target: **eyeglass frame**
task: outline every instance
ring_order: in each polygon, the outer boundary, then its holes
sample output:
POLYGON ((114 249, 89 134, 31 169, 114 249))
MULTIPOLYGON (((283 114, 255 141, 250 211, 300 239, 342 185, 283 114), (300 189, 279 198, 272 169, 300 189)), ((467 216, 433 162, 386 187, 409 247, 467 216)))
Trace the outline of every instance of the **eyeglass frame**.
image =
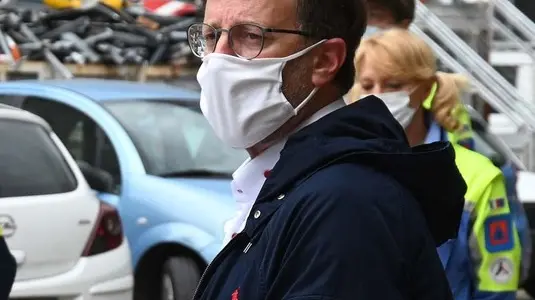
MULTIPOLYGON (((216 34, 216 41, 213 48, 212 53, 214 52, 222 32, 226 32, 230 37, 230 32, 233 28, 238 26, 249 25, 254 26, 262 30, 262 41, 260 49, 256 56, 249 58, 244 57, 238 54, 234 49, 231 38, 228 39, 228 44, 236 56, 244 59, 251 60, 257 58, 261 53, 263 51, 265 39, 265 34, 270 32, 273 33, 284 33, 298 35, 305 37, 312 37, 312 35, 306 31, 291 29, 283 29, 266 27, 253 23, 242 23, 236 24, 232 26, 227 29, 221 28, 216 28, 209 24, 202 22, 197 22, 189 25, 187 29, 188 43, 189 45, 189 36, 190 28, 194 26, 203 25, 208 26, 213 29, 216 34)), ((190 45, 190 48, 195 56, 202 58, 201 56, 197 55, 190 45)))

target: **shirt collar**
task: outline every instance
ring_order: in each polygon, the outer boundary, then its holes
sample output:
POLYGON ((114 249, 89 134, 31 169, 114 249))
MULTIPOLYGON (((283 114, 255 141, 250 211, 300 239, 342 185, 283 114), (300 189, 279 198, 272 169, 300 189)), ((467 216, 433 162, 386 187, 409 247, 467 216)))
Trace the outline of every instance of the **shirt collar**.
POLYGON ((254 201, 259 193, 267 175, 279 159, 280 153, 285 144, 286 140, 282 140, 267 149, 253 159, 248 159, 232 174, 233 178, 232 185, 233 193, 237 202, 248 202, 252 198, 254 201))
POLYGON ((297 131, 315 122, 323 117, 328 114, 336 110, 345 106, 346 106, 346 104, 343 98, 340 99, 335 101, 327 105, 319 110, 301 124, 299 125, 295 131, 297 131))
POLYGON ((442 129, 435 121, 431 122, 427 135, 424 141, 425 144, 433 143, 434 142, 441 141, 442 129))
MULTIPOLYGON (((231 184, 233 195, 237 202, 254 202, 259 194, 267 176, 279 159, 281 151, 286 143, 286 139, 283 139, 270 147, 260 154, 252 159, 248 159, 232 174, 233 180, 231 184)), ((346 105, 343 99, 339 99, 319 110, 299 126, 296 130, 297 131, 307 126, 328 114, 346 105)))

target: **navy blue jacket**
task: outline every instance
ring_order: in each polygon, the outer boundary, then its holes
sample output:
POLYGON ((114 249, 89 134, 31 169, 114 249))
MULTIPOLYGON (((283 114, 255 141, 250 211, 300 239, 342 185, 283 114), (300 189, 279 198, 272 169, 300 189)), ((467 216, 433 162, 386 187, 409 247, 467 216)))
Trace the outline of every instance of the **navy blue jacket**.
POLYGON ((10 252, 4 239, 4 238, 0 236, 0 300, 7 300, 9 296, 14 280, 16 272, 16 263, 10 252))
POLYGON ((441 142, 414 148, 409 147, 403 130, 380 100, 372 96, 335 111, 291 136, 281 153, 281 157, 265 183, 247 221, 244 231, 232 239, 207 269, 200 283, 194 299, 213 300, 336 300, 411 299, 448 300, 452 298, 446 277, 436 251, 436 246, 456 236, 464 203, 465 184, 455 165, 454 152, 450 144, 441 142))

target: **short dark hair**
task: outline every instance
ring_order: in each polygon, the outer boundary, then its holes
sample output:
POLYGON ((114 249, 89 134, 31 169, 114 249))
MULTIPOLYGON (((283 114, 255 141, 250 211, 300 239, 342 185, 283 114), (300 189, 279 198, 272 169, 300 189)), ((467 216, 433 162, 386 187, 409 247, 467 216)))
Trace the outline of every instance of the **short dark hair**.
POLYGON ((354 84, 355 76, 354 58, 356 50, 365 31, 367 22, 367 12, 364 0, 297 0, 297 20, 301 29, 316 38, 342 38, 346 44, 346 59, 335 77, 334 82, 338 87, 342 94, 346 94, 354 84))
POLYGON ((385 9, 389 11, 392 15, 395 21, 399 23, 400 22, 407 20, 411 23, 413 22, 415 14, 415 9, 416 5, 415 0, 367 0, 367 3, 372 3, 385 9))

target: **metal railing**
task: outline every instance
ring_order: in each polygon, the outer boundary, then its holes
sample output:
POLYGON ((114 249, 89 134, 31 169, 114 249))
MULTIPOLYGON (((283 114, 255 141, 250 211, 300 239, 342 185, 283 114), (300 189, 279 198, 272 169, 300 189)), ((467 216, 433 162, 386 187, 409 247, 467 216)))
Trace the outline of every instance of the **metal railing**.
POLYGON ((472 79, 476 79, 479 85, 478 89, 479 95, 498 111, 508 116, 516 125, 528 127, 531 131, 535 132, 535 107, 532 103, 520 96, 516 88, 505 79, 477 53, 471 48, 436 16, 421 3, 417 2, 416 16, 419 23, 425 24, 426 29, 439 41, 441 45, 454 55, 455 59, 446 53, 436 42, 430 43, 430 38, 422 31, 414 28, 412 29, 429 43, 433 45, 439 59, 444 62, 448 61, 464 68, 462 69, 456 69, 452 68, 454 71, 469 75, 472 79), (481 89, 484 85, 485 89, 481 89))
POLYGON ((510 24, 529 40, 531 44, 535 43, 535 24, 525 15, 512 3, 508 0, 493 0, 493 8, 510 24))
POLYGON ((492 48, 498 50, 521 50, 532 57, 535 56, 535 24, 526 16, 509 0, 493 0, 493 6, 495 13, 493 16, 492 23, 493 29, 497 30, 505 39, 505 40, 496 39, 492 41, 492 48), (508 24, 506 25, 496 17, 500 16, 508 24), (504 29, 509 29, 508 33, 504 32, 504 29), (517 34, 519 33, 523 36, 521 37, 517 34))
MULTIPOLYGON (((521 117, 514 113, 514 109, 508 102, 500 100, 500 97, 495 94, 482 82, 474 76, 454 58, 449 54, 439 45, 419 28, 414 25, 410 30, 421 37, 434 51, 444 65, 453 72, 464 74, 468 77, 473 89, 472 91, 477 93, 483 98, 492 106, 506 115, 516 124, 523 124, 521 117)), ((509 149, 508 154, 517 165, 524 165, 518 155, 509 149)))
MULTIPOLYGON (((497 19, 492 19, 492 27, 495 31, 499 33, 509 41, 501 43, 502 48, 510 49, 511 48, 518 48, 530 56, 535 62, 535 55, 534 46, 535 44, 529 41, 525 41, 506 25, 497 19)), ((501 42, 493 42, 492 46, 493 46, 501 42)))
MULTIPOLYGON (((474 87, 473 91, 499 112, 505 115, 518 126, 520 134, 529 132, 530 139, 526 141, 528 154, 526 164, 530 170, 535 169, 535 105, 520 95, 516 88, 504 78, 477 53, 469 46, 454 32, 422 3, 417 2, 416 16, 418 24, 422 24, 433 37, 433 39, 423 31, 415 26, 410 29, 426 41, 434 50, 439 60, 454 72, 467 75, 474 87)), ((518 37, 506 26, 498 20, 494 20, 492 27, 523 49, 530 50, 529 44, 518 37)), ((535 34, 535 28, 520 18, 521 22, 517 20, 511 23, 522 27, 523 35, 533 30, 535 34)), ((513 11, 509 5, 501 3, 498 8, 502 14, 512 14, 513 11)), ((508 15, 507 22, 511 19, 508 15)), ((506 0, 495 0, 501 2, 506 0)))
POLYGON ((454 58, 449 54, 437 43, 419 28, 415 26, 411 27, 411 31, 420 36, 434 51, 437 56, 444 65, 453 72, 463 74, 467 76, 475 91, 491 105, 508 116, 516 125, 523 125, 523 121, 521 117, 514 112, 515 108, 510 102, 500 100, 500 95, 495 93, 490 89, 481 81, 470 72, 454 58))

